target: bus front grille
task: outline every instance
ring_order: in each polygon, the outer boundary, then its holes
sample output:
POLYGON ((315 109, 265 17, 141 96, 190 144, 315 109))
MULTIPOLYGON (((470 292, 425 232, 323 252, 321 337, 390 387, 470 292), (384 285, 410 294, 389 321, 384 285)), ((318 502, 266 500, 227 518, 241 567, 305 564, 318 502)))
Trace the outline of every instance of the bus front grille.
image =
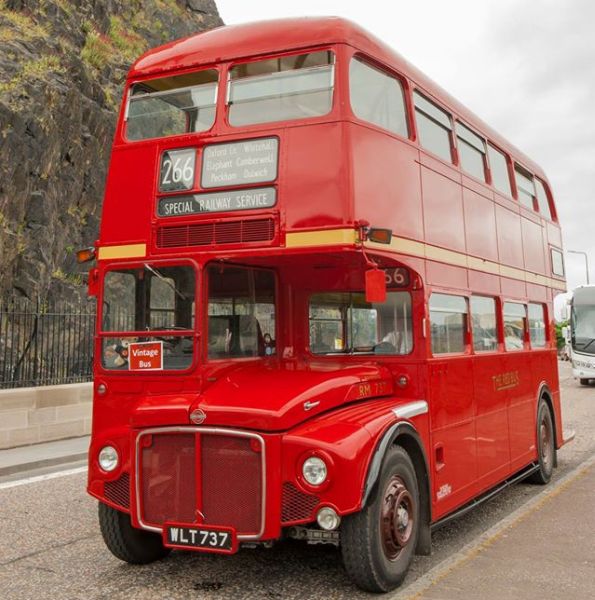
POLYGON ((171 248, 201 246, 212 246, 264 242, 273 242, 276 236, 275 221, 271 218, 264 219, 249 219, 230 221, 223 221, 172 226, 162 226, 157 229, 156 244, 158 248, 171 248))
POLYGON ((179 430, 172 432, 163 431, 141 433, 137 446, 139 454, 139 519, 142 524, 154 528, 159 528, 167 522, 234 527, 239 536, 258 536, 262 530, 264 509, 264 447, 260 437, 248 434, 213 432, 203 429, 196 429, 186 433, 179 430))

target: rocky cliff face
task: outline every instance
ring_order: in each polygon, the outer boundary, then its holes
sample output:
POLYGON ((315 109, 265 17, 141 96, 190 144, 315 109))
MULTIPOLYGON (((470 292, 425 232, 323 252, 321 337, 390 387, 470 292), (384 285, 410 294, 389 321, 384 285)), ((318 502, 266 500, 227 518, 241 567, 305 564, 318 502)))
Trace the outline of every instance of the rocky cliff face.
POLYGON ((122 87, 129 65, 148 48, 222 24, 214 0, 0 0, 0 296, 14 294, 30 297, 75 298, 85 295, 84 279, 88 267, 76 265, 74 250, 92 244, 97 236, 104 182, 122 87))

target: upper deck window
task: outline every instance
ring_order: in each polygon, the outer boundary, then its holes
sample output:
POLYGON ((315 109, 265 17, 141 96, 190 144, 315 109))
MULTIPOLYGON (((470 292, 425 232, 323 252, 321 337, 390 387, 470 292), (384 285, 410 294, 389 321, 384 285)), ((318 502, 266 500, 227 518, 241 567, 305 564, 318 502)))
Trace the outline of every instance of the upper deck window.
POLYGON ((512 192, 506 156, 500 151, 488 144, 488 154, 493 186, 499 191, 509 196, 512 196, 512 192))
POLYGON ((537 193, 537 199, 539 208, 539 212, 546 218, 552 220, 552 215, 548 198, 548 195, 544 184, 539 179, 535 179, 535 185, 537 193))
POLYGON ((452 162, 450 131, 452 130, 450 115, 416 91, 414 94, 416 120, 419 138, 421 146, 437 155, 446 161, 452 162))
POLYGON ((404 94, 402 84, 398 79, 370 66, 358 58, 353 58, 350 64, 350 98, 353 111, 357 117, 405 137, 408 137, 408 130, 404 94))
POLYGON ((517 165, 515 167, 515 176, 517 188, 518 198, 521 204, 531 209, 535 209, 535 204, 536 194, 534 182, 532 175, 517 165))
POLYGON ((330 112, 332 105, 334 81, 334 54, 328 50, 305 54, 286 56, 254 62, 240 64, 231 68, 228 94, 229 112, 229 123, 234 126, 240 126, 321 116, 330 112))
POLYGON ((216 70, 207 70, 187 74, 145 81, 135 84, 131 87, 126 119, 126 134, 128 139, 132 141, 176 135, 192 132, 201 132, 210 129, 214 123, 215 117, 218 74, 216 70))
POLYGON ((485 162, 485 141, 461 123, 457 121, 456 128, 460 161, 461 168, 467 173, 483 181, 486 181, 485 162))

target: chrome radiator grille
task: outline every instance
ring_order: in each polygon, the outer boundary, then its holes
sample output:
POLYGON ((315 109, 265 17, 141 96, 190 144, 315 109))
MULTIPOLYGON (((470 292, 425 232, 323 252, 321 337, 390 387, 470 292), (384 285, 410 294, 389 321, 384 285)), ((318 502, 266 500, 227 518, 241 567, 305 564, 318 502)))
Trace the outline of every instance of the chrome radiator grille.
POLYGON ((265 451, 263 439, 258 435, 221 429, 185 428, 148 429, 140 434, 137 441, 137 507, 139 520, 145 528, 159 530, 165 522, 192 523, 233 527, 241 538, 248 539, 260 537, 264 524, 265 466, 265 451))

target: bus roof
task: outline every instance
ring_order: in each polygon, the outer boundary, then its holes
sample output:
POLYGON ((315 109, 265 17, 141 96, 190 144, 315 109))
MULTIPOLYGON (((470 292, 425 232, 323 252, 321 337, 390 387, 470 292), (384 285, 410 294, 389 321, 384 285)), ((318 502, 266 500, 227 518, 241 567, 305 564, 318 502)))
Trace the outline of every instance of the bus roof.
POLYGON ((461 119, 484 135, 541 178, 547 181, 544 172, 536 163, 507 141, 488 125, 389 46, 352 21, 338 17, 299 17, 246 23, 219 27, 184 38, 150 50, 141 56, 131 67, 127 78, 134 79, 166 72, 219 63, 235 59, 245 58, 330 44, 346 44, 386 64, 410 79, 442 104, 456 112, 461 119))

